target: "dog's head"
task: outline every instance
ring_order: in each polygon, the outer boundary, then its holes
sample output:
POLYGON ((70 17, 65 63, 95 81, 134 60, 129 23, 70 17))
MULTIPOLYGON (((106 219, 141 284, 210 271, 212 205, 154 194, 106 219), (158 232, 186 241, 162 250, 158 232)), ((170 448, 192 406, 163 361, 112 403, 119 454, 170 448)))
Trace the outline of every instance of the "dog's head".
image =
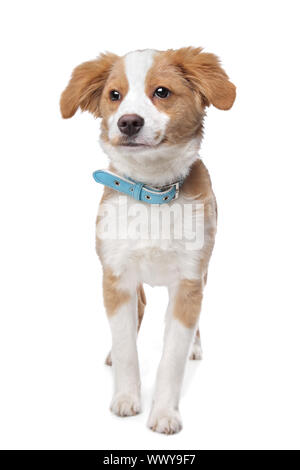
POLYGON ((64 118, 71 118, 78 108, 89 111, 97 117, 102 117, 101 141, 116 152, 141 152, 151 149, 151 153, 160 148, 188 142, 202 135, 202 124, 205 108, 211 104, 220 109, 225 110, 231 108, 235 99, 235 87, 229 80, 215 55, 202 52, 202 48, 189 48, 175 50, 161 51, 146 50, 132 52, 123 57, 109 53, 101 55, 95 60, 84 63, 75 68, 70 81, 61 98, 61 111, 64 118))

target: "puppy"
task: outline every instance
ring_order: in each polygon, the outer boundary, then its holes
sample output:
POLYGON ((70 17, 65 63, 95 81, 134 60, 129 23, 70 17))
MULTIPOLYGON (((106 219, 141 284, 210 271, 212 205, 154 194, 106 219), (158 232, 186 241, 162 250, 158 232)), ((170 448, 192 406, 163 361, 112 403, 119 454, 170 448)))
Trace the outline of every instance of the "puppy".
POLYGON ((131 52, 122 57, 109 53, 102 54, 96 59, 82 64, 75 68, 69 83, 61 97, 60 105, 63 118, 71 118, 79 107, 101 119, 101 144, 110 161, 110 169, 95 171, 94 177, 104 188, 97 221, 96 248, 103 267, 103 295, 112 335, 112 350, 107 359, 108 364, 112 363, 114 374, 114 393, 111 405, 112 412, 120 416, 131 416, 140 412, 140 377, 136 341, 146 302, 143 284, 167 286, 169 293, 163 353, 158 370, 154 398, 147 426, 155 431, 168 434, 179 432, 182 426, 179 411, 179 397, 187 358, 201 359, 201 347, 198 323, 208 266, 214 244, 217 220, 217 207, 208 172, 198 155, 203 133, 203 125, 206 109, 211 104, 222 110, 229 110, 235 101, 235 87, 229 80, 215 55, 203 52, 201 48, 188 47, 177 50, 158 51, 146 50, 131 52))

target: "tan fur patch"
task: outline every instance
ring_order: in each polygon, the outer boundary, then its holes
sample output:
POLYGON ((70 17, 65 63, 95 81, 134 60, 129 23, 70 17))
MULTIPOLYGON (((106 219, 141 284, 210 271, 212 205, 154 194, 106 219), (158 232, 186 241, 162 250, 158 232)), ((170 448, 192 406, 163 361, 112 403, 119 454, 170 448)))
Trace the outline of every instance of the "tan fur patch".
POLYGON ((184 182, 182 186, 181 191, 187 196, 196 199, 206 200, 214 196, 213 194, 210 176, 209 177, 209 173, 202 160, 198 159, 192 164, 189 173, 184 182))
POLYGON ((229 80, 227 75, 221 66, 218 57, 210 53, 204 53, 201 48, 186 47, 176 50, 171 50, 164 52, 169 56, 169 60, 180 69, 185 79, 189 84, 192 90, 204 97, 204 104, 208 105, 212 104, 219 109, 226 110, 231 108, 235 100, 236 94, 236 87, 229 80))
POLYGON ((203 294, 203 289, 202 282, 197 280, 191 280, 185 279, 180 282, 176 296, 175 301, 173 313, 174 317, 178 319, 182 324, 189 328, 194 327, 197 322, 200 312, 203 294))
POLYGON ((201 48, 186 47, 181 49, 158 52, 154 58, 153 64, 146 77, 145 90, 147 95, 158 109, 171 116, 166 130, 164 142, 172 144, 183 143, 197 136, 202 136, 203 130, 203 119, 205 115, 205 107, 212 104, 218 108, 225 110, 231 107, 235 99, 235 87, 229 80, 221 66, 218 58, 213 54, 203 53, 201 48), (162 99, 154 96, 155 89, 161 86, 168 88, 171 92, 169 97, 162 99))
POLYGON ((143 321, 144 312, 146 304, 146 298, 142 283, 140 284, 137 289, 138 307, 138 332, 139 330, 141 325, 142 319, 143 321))
POLYGON ((217 205, 214 193, 213 192, 209 173, 202 160, 198 159, 193 164, 190 169, 190 171, 183 184, 181 191, 187 196, 196 201, 201 201, 204 205, 204 215, 205 237, 204 246, 202 250, 202 259, 199 268, 199 273, 203 278, 205 285, 206 283, 208 264, 213 250, 217 225, 217 205))
MULTIPOLYGON (((101 137, 104 141, 108 141, 108 120, 112 113, 115 113, 120 104, 127 94, 128 93, 129 85, 125 70, 124 58, 120 58, 114 65, 109 75, 104 88, 103 92, 101 96, 100 104, 101 114, 103 118, 101 124, 101 128, 102 132, 101 137), (121 100, 115 101, 110 100, 110 91, 117 90, 121 95, 121 100)), ((113 145, 117 145, 120 143, 117 137, 114 141, 109 141, 113 145)))
POLYGON ((205 114, 203 105, 200 94, 195 95, 189 86, 180 69, 174 63, 168 52, 159 52, 154 58, 153 64, 147 73, 145 85, 145 92, 159 110, 169 115, 170 119, 165 134, 164 143, 176 144, 185 142, 196 136, 202 135, 202 121, 205 114), (170 96, 165 99, 161 99, 153 95, 156 89, 161 86, 168 88, 171 92, 170 96))
POLYGON ((108 316, 114 315, 121 306, 129 301, 131 297, 129 292, 120 288, 118 283, 120 282, 119 277, 113 275, 110 269, 106 268, 103 271, 103 291, 104 303, 106 310, 108 316))

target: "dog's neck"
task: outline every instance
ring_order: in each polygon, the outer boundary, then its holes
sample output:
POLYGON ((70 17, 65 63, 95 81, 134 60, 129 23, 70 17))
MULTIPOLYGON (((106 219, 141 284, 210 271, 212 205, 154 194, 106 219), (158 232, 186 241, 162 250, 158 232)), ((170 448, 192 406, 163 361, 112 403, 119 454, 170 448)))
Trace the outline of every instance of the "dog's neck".
POLYGON ((154 149, 144 149, 140 152, 136 149, 125 148, 120 151, 111 145, 101 141, 101 146, 109 158, 113 168, 120 176, 129 177, 133 179, 155 187, 161 187, 183 179, 186 177, 193 162, 197 159, 200 145, 200 140, 199 138, 182 145, 164 146, 154 149))

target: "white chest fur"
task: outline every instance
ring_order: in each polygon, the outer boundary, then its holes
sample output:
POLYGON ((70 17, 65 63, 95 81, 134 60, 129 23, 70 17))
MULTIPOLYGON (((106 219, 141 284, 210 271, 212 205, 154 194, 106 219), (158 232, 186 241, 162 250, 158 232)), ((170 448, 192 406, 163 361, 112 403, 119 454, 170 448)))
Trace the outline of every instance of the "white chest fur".
POLYGON ((208 223, 204 216, 204 205, 199 201, 194 201, 182 195, 176 200, 171 203, 158 206, 135 201, 133 198, 118 193, 105 200, 99 207, 99 217, 97 227, 97 236, 100 240, 101 257, 104 264, 110 268, 115 275, 127 278, 129 282, 145 282, 151 285, 171 285, 182 279, 197 279, 201 277, 200 266, 201 260, 204 256, 208 223))

